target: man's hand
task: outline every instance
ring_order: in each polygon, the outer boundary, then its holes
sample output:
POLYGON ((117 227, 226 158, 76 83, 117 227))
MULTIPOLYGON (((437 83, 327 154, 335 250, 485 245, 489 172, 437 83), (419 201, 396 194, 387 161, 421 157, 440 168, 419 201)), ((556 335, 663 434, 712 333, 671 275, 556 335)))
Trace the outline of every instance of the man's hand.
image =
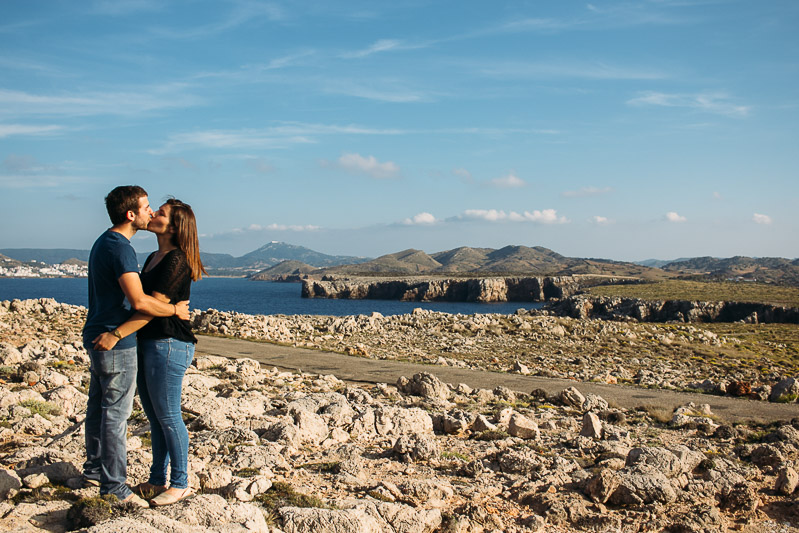
POLYGON ((110 332, 106 332, 96 337, 92 342, 94 350, 99 351, 107 351, 113 349, 119 340, 117 337, 110 332))
POLYGON ((190 316, 189 307, 189 301, 185 300, 175 304, 176 314, 177 317, 182 320, 189 320, 190 316))

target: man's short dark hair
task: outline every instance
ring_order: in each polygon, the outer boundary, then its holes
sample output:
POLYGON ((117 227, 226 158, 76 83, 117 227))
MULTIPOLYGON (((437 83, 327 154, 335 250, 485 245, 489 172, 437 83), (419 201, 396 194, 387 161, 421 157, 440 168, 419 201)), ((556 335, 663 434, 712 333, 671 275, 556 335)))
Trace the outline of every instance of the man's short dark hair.
POLYGON ((127 212, 130 211, 137 213, 139 209, 139 198, 147 196, 147 193, 142 187, 133 185, 115 187, 105 198, 106 209, 113 225, 121 224, 127 221, 127 212))

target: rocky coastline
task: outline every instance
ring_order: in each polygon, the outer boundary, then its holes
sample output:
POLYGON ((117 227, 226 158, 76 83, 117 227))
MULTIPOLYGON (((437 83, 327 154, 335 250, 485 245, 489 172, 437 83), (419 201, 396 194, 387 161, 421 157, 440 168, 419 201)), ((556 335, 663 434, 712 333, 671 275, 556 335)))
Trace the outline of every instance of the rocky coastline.
POLYGON ((799 324, 799 308, 747 302, 712 302, 677 300, 662 301, 615 297, 600 297, 576 295, 548 304, 546 309, 555 315, 579 319, 628 320, 635 320, 643 322, 684 322, 688 323, 739 322, 755 324, 762 323, 782 323, 799 324))
MULTIPOLYGON (((190 532, 383 532, 390 533, 477 532, 783 532, 799 531, 799 420, 771 425, 728 425, 706 406, 690 404, 666 413, 654 406, 620 410, 599 396, 581 393, 579 382, 553 395, 499 388, 488 390, 443 384, 430 372, 404 377, 396 383, 365 387, 344 383, 333 376, 280 372, 247 359, 201 356, 194 361, 184 381, 183 413, 190 431, 190 482, 199 494, 174 506, 138 511, 97 504, 97 489, 79 487, 89 360, 79 341, 86 309, 45 299, 0 303, 0 530, 37 532, 73 529, 90 532, 147 531, 190 532)), ((454 342, 450 331, 462 329, 462 340, 521 336, 585 338, 600 343, 610 334, 647 344, 677 345, 684 333, 710 346, 735 344, 690 325, 668 326, 527 315, 461 317, 420 311, 398 317, 258 317, 208 310, 194 312, 193 321, 200 331, 277 342, 342 342, 357 350, 358 330, 370 330, 373 338, 393 340, 386 350, 405 351, 404 341, 434 327, 454 342)), ((129 482, 144 481, 150 456, 148 425, 137 404, 129 424, 129 482)), ((623 358, 607 354, 619 371, 626 370, 623 358)), ((422 352, 424 343, 407 344, 422 352)))
POLYGON ((512 301, 539 302, 563 298, 576 293, 578 289, 577 279, 569 276, 557 277, 523 277, 457 278, 352 278, 325 276, 321 280, 309 279, 302 280, 302 298, 356 299, 379 299, 409 301, 458 301, 487 303, 512 301))

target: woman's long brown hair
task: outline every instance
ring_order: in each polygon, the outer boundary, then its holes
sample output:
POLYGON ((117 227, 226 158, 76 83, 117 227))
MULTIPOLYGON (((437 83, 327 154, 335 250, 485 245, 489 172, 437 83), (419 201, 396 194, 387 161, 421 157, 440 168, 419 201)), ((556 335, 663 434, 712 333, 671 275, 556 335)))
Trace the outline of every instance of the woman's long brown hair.
POLYGON ((172 198, 168 198, 165 202, 171 206, 170 216, 171 220, 171 224, 175 227, 176 231, 174 235, 175 243, 185 254, 191 271, 191 277, 192 281, 197 281, 201 279, 203 274, 207 274, 207 272, 202 264, 200 254, 198 236, 196 225, 196 219, 191 206, 179 200, 172 198))

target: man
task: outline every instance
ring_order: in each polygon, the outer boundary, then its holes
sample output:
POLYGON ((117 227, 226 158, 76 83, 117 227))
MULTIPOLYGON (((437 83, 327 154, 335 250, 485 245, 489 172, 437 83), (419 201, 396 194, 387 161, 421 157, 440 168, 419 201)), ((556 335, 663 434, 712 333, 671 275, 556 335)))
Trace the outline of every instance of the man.
POLYGON ((137 372, 136 335, 130 335, 120 340, 111 351, 95 351, 92 341, 101 334, 110 331, 121 338, 116 328, 128 319, 135 310, 154 316, 177 316, 187 321, 189 317, 188 301, 173 304, 163 302, 144 293, 140 282, 137 257, 129 241, 138 230, 145 229, 153 215, 145 190, 137 186, 120 186, 111 191, 105 199, 106 207, 113 226, 99 237, 93 245, 89 260, 89 310, 83 332, 83 343, 90 356, 90 383, 85 425, 87 459, 82 470, 86 484, 99 485, 101 495, 112 494, 123 502, 148 507, 147 502, 134 494, 126 484, 127 470, 127 420, 131 413, 137 372))

